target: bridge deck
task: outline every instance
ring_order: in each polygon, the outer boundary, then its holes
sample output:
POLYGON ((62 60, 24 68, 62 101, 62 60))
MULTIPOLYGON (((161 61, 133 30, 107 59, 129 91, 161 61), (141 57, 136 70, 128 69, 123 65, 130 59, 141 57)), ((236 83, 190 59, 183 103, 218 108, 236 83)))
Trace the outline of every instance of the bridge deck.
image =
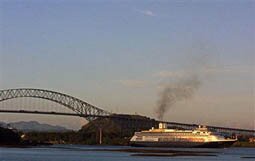
MULTIPOLYGON (((17 110, 0 110, 0 113, 16 113, 33 114, 39 114, 56 115, 71 116, 87 117, 92 117, 99 118, 97 117, 104 118, 122 118, 122 115, 114 114, 116 115, 87 115, 74 113, 70 113, 54 112, 36 111, 17 110)), ((216 129, 222 131, 229 131, 241 133, 248 133, 254 135, 255 135, 255 130, 244 129, 230 128, 224 127, 210 126, 206 126, 210 129, 216 129)), ((194 128, 199 126, 196 124, 176 123, 178 122, 164 122, 171 125, 185 127, 194 128)))
POLYGON ((54 112, 50 112, 38 111, 34 111, 18 110, 0 110, 0 113, 17 113, 32 114, 40 114, 55 115, 71 116, 87 117, 108 117, 110 116, 94 115, 87 115, 74 113, 70 113, 54 112))

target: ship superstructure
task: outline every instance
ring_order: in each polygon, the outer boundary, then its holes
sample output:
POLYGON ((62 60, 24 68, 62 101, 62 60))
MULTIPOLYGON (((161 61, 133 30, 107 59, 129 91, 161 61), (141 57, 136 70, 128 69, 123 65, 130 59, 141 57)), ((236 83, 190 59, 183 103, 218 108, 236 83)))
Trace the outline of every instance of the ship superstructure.
POLYGON ((142 146, 163 147, 226 147, 232 145, 235 141, 236 143, 237 139, 226 138, 218 133, 210 131, 204 126, 200 126, 197 128, 193 130, 184 130, 172 129, 168 129, 166 124, 160 122, 158 130, 153 128, 147 131, 135 132, 134 136, 130 139, 130 144, 134 146, 142 146))

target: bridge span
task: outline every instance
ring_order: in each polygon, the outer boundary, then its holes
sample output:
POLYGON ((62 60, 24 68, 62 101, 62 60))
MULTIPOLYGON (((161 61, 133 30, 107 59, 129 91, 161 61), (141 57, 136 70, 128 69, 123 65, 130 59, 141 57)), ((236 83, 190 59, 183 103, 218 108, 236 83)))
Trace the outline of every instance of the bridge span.
MULTIPOLYGON (((64 106, 65 107, 73 111, 77 114, 82 116, 88 120, 89 121, 90 121, 96 118, 95 116, 99 117, 102 116, 109 116, 111 113, 98 107, 92 105, 86 102, 72 96, 65 94, 53 91, 41 89, 25 88, 22 88, 18 89, 14 89, 0 90, 0 102, 6 101, 12 99, 26 97, 34 98, 38 98, 51 101, 64 106)), ((39 112, 35 112, 33 113, 37 113, 39 112)), ((22 113, 21 110, 20 113, 22 113)))
MULTIPOLYGON (((158 120, 152 119, 148 117, 136 115, 121 114, 117 114, 109 112, 72 96, 65 94, 53 91, 41 89, 25 88, 18 89, 14 89, 0 90, 0 103, 13 99, 20 98, 28 97, 33 98, 37 98, 54 102, 63 106, 73 111, 73 113, 69 112, 53 111, 29 110, 14 109, 2 109, 0 105, 0 113, 13 113, 36 114, 58 115, 71 116, 75 116, 82 117, 89 121, 94 120, 98 118, 109 118, 113 119, 117 123, 121 124, 122 128, 127 128, 136 130, 147 129, 151 128, 152 126, 157 127, 159 122, 163 122, 158 120)), ((243 129, 232 128, 212 126, 207 126, 210 130, 214 130, 220 132, 232 133, 236 134, 255 135, 255 130, 243 129)), ((173 122, 164 122, 171 126, 179 128, 192 129, 199 125, 194 124, 190 124, 173 122)))

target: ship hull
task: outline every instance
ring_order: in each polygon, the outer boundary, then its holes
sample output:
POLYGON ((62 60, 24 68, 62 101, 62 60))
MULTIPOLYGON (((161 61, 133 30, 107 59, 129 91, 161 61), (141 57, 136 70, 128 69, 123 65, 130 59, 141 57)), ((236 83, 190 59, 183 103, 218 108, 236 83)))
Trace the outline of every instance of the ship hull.
POLYGON ((207 143, 201 142, 143 142, 145 141, 135 142, 136 141, 130 142, 131 147, 132 146, 141 147, 165 147, 182 148, 222 148, 231 146, 235 141, 230 140, 232 141, 224 141, 206 142, 207 143))

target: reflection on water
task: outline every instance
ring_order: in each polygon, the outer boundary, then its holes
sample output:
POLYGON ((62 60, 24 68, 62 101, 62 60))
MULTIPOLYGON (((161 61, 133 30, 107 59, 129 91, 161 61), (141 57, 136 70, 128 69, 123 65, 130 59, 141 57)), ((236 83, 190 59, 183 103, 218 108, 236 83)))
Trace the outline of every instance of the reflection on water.
POLYGON ((56 145, 54 146, 45 147, 27 148, 6 148, 0 147, 0 161, 99 161, 97 160, 104 161, 147 161, 158 160, 162 161, 167 160, 201 160, 205 161, 222 160, 245 160, 241 157, 255 157, 255 148, 238 148, 216 149, 179 149, 181 148, 175 149, 171 150, 176 150, 181 151, 179 150, 190 151, 202 151, 213 152, 217 156, 187 156, 165 157, 158 157, 152 156, 154 157, 138 156, 130 156, 134 153, 127 152, 111 151, 94 151, 91 149, 122 149, 120 148, 126 149, 132 147, 110 146, 101 146, 67 145, 56 145))

